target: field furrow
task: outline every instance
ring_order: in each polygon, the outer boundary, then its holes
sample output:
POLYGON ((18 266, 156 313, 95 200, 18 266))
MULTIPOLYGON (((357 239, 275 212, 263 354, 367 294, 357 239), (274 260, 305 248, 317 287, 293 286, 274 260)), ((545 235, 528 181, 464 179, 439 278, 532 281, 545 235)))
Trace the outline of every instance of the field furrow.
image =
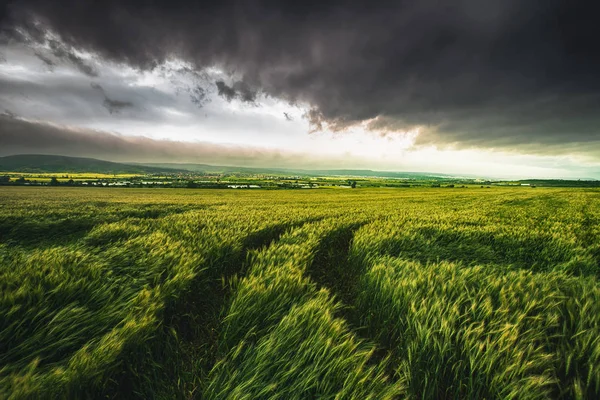
POLYGON ((350 225, 348 221, 333 219, 305 226, 289 233, 264 251, 257 253, 248 276, 237 283, 234 297, 224 322, 225 326, 220 350, 221 358, 211 373, 203 398, 213 399, 264 398, 299 399, 306 398, 326 398, 342 395, 348 398, 392 398, 402 392, 402 384, 391 384, 385 375, 384 365, 368 366, 374 348, 356 337, 343 319, 337 317, 340 305, 334 301, 328 290, 319 290, 317 286, 307 275, 307 270, 314 261, 314 256, 332 234, 344 232, 350 225))

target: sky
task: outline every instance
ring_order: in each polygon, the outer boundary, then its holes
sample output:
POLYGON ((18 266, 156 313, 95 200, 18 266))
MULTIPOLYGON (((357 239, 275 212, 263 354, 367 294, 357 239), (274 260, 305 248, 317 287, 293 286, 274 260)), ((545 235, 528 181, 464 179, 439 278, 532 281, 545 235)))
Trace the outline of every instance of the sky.
POLYGON ((306 1, 220 1, 18 0, 0 4, 0 156, 15 154, 55 154, 90 157, 123 162, 192 162, 219 165, 301 168, 340 168, 432 172, 487 177, 600 178, 600 26, 596 22, 598 8, 593 1, 536 0, 306 1))

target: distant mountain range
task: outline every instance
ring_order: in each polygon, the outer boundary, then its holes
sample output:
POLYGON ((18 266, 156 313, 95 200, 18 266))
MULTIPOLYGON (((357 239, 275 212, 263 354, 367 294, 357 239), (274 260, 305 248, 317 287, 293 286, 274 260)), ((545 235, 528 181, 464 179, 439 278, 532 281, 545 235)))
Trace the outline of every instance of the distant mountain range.
POLYGON ((392 172, 365 170, 341 169, 330 169, 318 170, 271 168, 224 166, 217 166, 204 164, 182 163, 119 163, 89 158, 52 155, 15 155, 0 157, 0 171, 9 172, 38 173, 95 173, 120 174, 184 173, 188 172, 214 174, 224 173, 229 174, 255 174, 284 176, 329 176, 376 177, 406 179, 411 178, 450 178, 450 175, 425 173, 401 172, 392 172))
POLYGON ((116 174, 149 174, 165 172, 170 173, 182 172, 183 171, 164 167, 157 167, 135 164, 137 165, 112 162, 90 158, 86 158, 52 155, 16 155, 0 157, 0 171, 9 172, 38 173, 93 173, 116 174))

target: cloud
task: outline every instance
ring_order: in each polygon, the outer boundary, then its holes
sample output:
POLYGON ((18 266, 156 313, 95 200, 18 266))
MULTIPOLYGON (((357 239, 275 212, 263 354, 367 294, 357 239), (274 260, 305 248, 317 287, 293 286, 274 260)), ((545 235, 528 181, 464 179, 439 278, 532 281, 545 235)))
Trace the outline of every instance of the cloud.
POLYGON ((107 97, 105 97, 105 99, 103 103, 103 106, 108 110, 110 114, 115 114, 120 112, 125 109, 133 107, 133 103, 127 101, 113 100, 107 97))
MULTIPOLYGON (((124 63, 143 70, 155 69, 174 58, 184 60, 198 72, 216 66, 231 76, 232 85, 223 80, 216 81, 217 93, 227 100, 254 101, 256 91, 297 104, 307 104, 310 110, 306 115, 315 130, 327 128, 337 132, 364 123, 371 129, 385 134, 420 129, 419 143, 444 146, 516 149, 549 146, 558 149, 597 143, 600 102, 600 55, 595 45, 600 29, 596 19, 598 5, 594 2, 559 0, 506 1, 486 0, 372 2, 357 0, 349 2, 329 1, 314 3, 249 1, 192 2, 175 0, 158 0, 142 6, 139 2, 110 0, 87 3, 71 0, 23 0, 15 2, 4 29, 27 33, 30 40, 46 40, 49 31, 67 48, 90 52, 101 59, 124 63)), ((202 102, 202 90, 197 97, 202 102)))
POLYGON ((133 108, 134 104, 129 101, 116 100, 109 98, 102 86, 96 83, 90 83, 92 88, 101 92, 104 97, 103 106, 108 110, 110 114, 117 114, 126 109, 133 108))
MULTIPOLYGON (((97 77, 98 73, 96 69, 92 66, 88 64, 79 56, 75 54, 72 48, 70 48, 63 43, 57 40, 49 40, 47 42, 51 52, 56 58, 60 59, 65 60, 71 63, 81 72, 89 77, 97 77)), ((46 59, 41 58, 39 54, 35 54, 39 57, 45 62, 47 63, 46 59)))
POLYGON ((228 101, 233 101, 231 100, 238 99, 247 103, 255 103, 258 94, 257 91, 251 89, 245 82, 239 81, 235 82, 233 85, 229 86, 223 81, 215 81, 218 95, 224 98, 228 101))
POLYGON ((287 148, 292 138, 304 138, 306 134, 306 123, 298 118, 291 124, 281 118, 282 111, 296 112, 274 98, 260 98, 261 106, 241 104, 237 100, 230 103, 218 95, 214 82, 222 77, 220 71, 201 74, 188 71, 186 66, 170 64, 150 72, 140 72, 122 65, 98 62, 94 65, 101 74, 92 80, 76 71, 72 65, 59 64, 51 71, 37 59, 29 47, 7 47, 8 62, 0 65, 0 109, 10 109, 18 115, 31 120, 51 121, 58 124, 119 132, 126 135, 143 135, 158 138, 170 138, 180 140, 206 140, 216 142, 224 141, 287 148), (108 113, 105 93, 109 99, 132 103, 132 107, 122 109, 117 113, 108 113), (202 90, 204 81, 208 83, 203 104, 197 104, 191 101, 191 97, 203 93, 185 90, 198 84, 202 90), (103 90, 94 89, 91 84, 100 86, 103 90))
POLYGON ((229 101, 233 100, 237 95, 237 92, 231 87, 225 84, 226 83, 222 81, 218 81, 217 80, 216 85, 218 91, 218 95, 224 98, 229 101))
POLYGON ((212 83, 210 74, 202 71, 196 71, 188 65, 173 65, 165 64, 154 68, 153 72, 168 80, 175 89, 177 93, 187 93, 191 102, 198 107, 201 108, 210 101, 212 83))
MULTIPOLYGON (((81 124, 87 121, 97 121, 113 119, 118 116, 125 118, 142 117, 155 122, 160 116, 147 113, 136 103, 144 100, 143 95, 149 98, 145 107, 161 107, 170 102, 170 98, 159 93, 127 87, 118 82, 113 86, 110 79, 104 80, 102 85, 95 83, 90 84, 89 79, 83 76, 73 76, 69 74, 31 71, 21 75, 19 70, 13 72, 9 69, 7 74, 0 66, 0 108, 8 108, 25 117, 74 124, 81 124)), ((61 68, 57 64, 56 71, 61 68)))
POLYGON ((56 66, 57 61, 63 61, 72 65, 85 75, 89 77, 97 77, 99 74, 96 69, 79 55, 74 47, 56 39, 50 32, 44 32, 40 27, 33 23, 27 22, 24 29, 9 30, 3 29, 0 25, 0 43, 5 45, 11 42, 25 43, 34 47, 34 55, 51 69, 56 66))
POLYGON ((190 87, 186 90, 190 97, 191 102, 201 108, 208 100, 208 94, 206 89, 200 86, 196 85, 197 86, 190 87))
POLYGON ((51 154, 99 158, 114 161, 145 162, 190 162, 223 165, 274 167, 324 167, 337 166, 352 160, 331 158, 325 159, 298 153, 256 147, 227 145, 204 142, 187 142, 167 140, 157 140, 141 136, 127 136, 96 130, 79 128, 36 121, 29 121, 6 113, 0 115, 0 156, 16 154, 51 154))
POLYGON ((42 61, 45 65, 51 69, 56 66, 56 62, 42 52, 38 50, 37 49, 34 53, 36 57, 42 61))

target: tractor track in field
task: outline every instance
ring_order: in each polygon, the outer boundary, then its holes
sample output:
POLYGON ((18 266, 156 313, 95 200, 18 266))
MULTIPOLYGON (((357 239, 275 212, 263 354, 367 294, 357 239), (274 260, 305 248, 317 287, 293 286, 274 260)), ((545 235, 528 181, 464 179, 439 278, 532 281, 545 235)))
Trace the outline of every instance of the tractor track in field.
MULTIPOLYGON (((307 271, 308 276, 316 283, 318 287, 327 289, 337 300, 342 305, 338 317, 343 319, 354 334, 362 341, 374 346, 375 350, 369 362, 371 364, 378 364, 388 355, 389 351, 381 346, 375 339, 364 334, 364 329, 361 325, 360 316, 355 308, 356 299, 359 289, 358 285, 361 275, 365 272, 364 267, 350 258, 350 252, 356 231, 363 226, 373 222, 372 220, 349 225, 329 233, 321 241, 314 258, 307 271)), ((388 375, 392 377, 393 371, 388 370, 388 375)))
MULTIPOLYGON (((578 235, 578 239, 585 248, 593 247, 598 241, 594 232, 594 227, 598 226, 598 219, 590 210, 591 203, 588 198, 581 211, 583 218, 581 225, 581 229, 578 235)), ((600 247, 591 250, 591 255, 596 263, 596 276, 600 276, 600 247)))
POLYGON ((176 331, 183 336, 186 357, 186 361, 197 376, 194 382, 194 388, 189 391, 195 393, 194 398, 198 398, 201 388, 201 383, 205 381, 209 373, 216 362, 218 354, 217 350, 223 318, 223 314, 227 307, 232 293, 231 281, 234 277, 243 278, 252 264, 252 253, 275 243, 288 231, 300 228, 306 224, 320 220, 323 218, 309 218, 298 222, 283 224, 276 224, 264 229, 252 233, 246 237, 243 243, 241 252, 232 259, 228 260, 225 270, 209 269, 209 273, 213 271, 218 272, 209 278, 209 286, 201 281, 199 286, 191 290, 192 297, 184 303, 183 307, 187 307, 188 311, 179 317, 174 324, 176 331), (203 361, 198 365, 198 359, 203 361))
MULTIPOLYGON (((314 257, 306 272, 312 280, 316 283, 318 287, 327 289, 344 305, 343 309, 347 310, 354 300, 356 292, 356 284, 361 272, 356 266, 350 264, 349 255, 355 232, 366 223, 358 223, 340 228, 325 235, 321 240, 314 257)), ((347 319, 348 315, 342 316, 347 319)))

